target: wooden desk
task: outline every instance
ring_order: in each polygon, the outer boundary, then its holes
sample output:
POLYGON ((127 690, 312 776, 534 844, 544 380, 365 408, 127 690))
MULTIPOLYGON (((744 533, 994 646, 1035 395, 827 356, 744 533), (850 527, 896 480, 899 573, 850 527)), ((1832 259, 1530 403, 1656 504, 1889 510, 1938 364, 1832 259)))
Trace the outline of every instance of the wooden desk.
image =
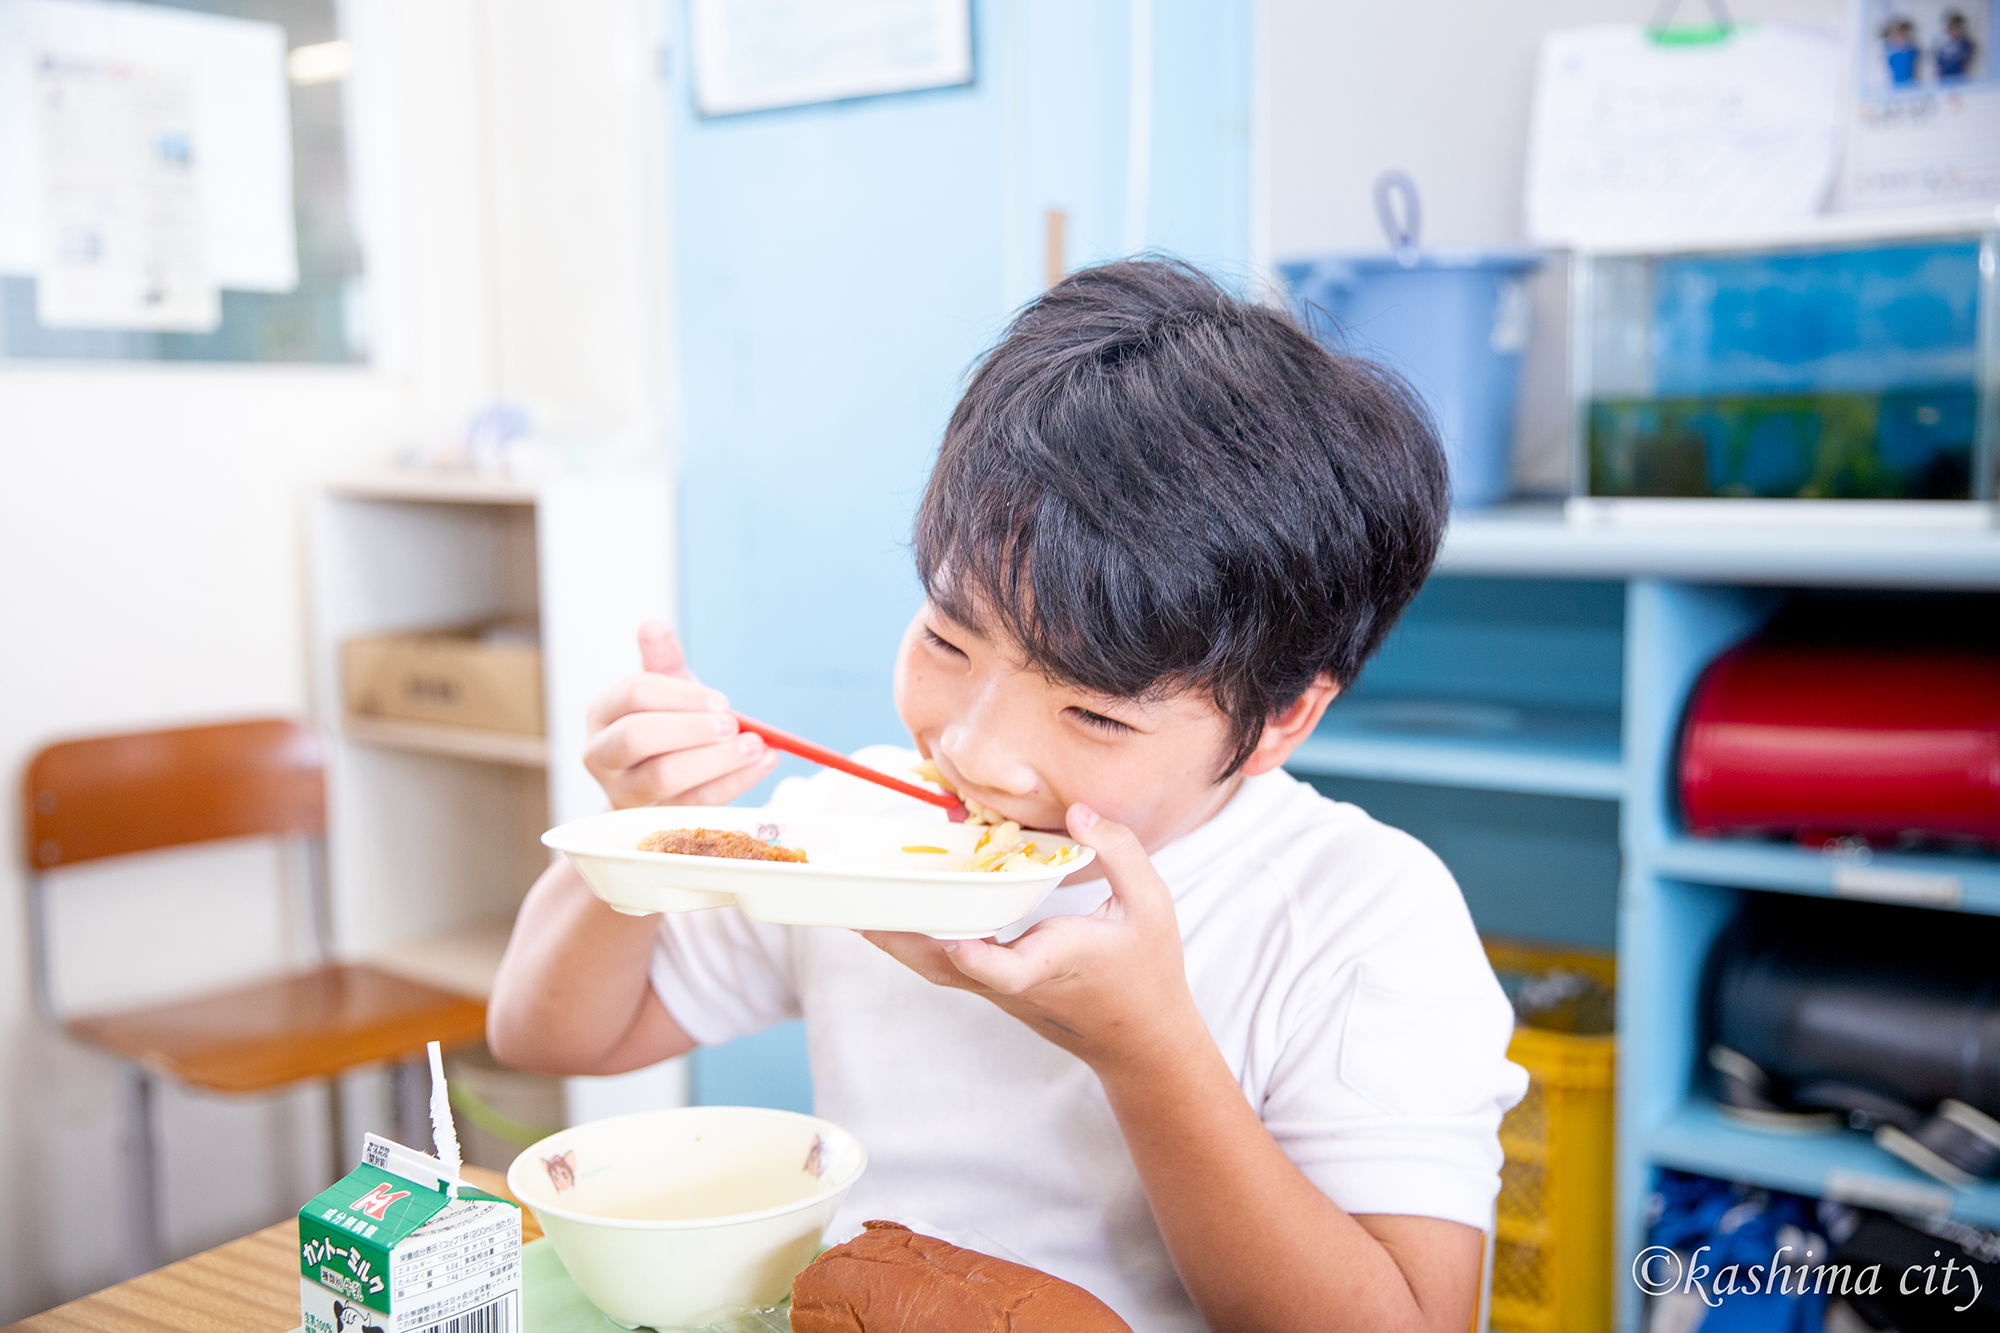
MULTIPOLYGON (((298 1327, 300 1318, 298 1230, 296 1217, 16 1323, 0 1333, 283 1333, 298 1327)), ((463 1173, 467 1182, 498 1196, 512 1198, 500 1173, 468 1166, 463 1173)), ((542 1233, 531 1213, 522 1209, 523 1243, 540 1237, 542 1233)))

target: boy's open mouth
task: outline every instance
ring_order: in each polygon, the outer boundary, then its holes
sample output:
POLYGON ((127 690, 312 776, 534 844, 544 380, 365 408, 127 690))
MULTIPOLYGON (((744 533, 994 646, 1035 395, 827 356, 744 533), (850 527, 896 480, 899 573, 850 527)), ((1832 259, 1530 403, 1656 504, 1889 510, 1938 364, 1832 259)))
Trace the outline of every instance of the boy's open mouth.
POLYGON ((987 822, 996 825, 1005 822, 1014 822, 1027 832, 1036 832, 1067 837, 1069 832, 1060 818, 1053 823, 1041 822, 1012 813, 1003 806, 985 804, 975 795, 968 796, 962 795, 961 799, 965 800, 968 808, 982 811, 987 822))
POLYGON ((1062 815, 1058 814, 1052 823, 1015 813, 1019 807, 1020 797, 1006 797, 990 802, 976 784, 966 783, 939 761, 935 753, 912 771, 918 776, 932 782, 959 797, 970 811, 981 811, 989 823, 1016 822, 1026 831, 1069 836, 1062 815))

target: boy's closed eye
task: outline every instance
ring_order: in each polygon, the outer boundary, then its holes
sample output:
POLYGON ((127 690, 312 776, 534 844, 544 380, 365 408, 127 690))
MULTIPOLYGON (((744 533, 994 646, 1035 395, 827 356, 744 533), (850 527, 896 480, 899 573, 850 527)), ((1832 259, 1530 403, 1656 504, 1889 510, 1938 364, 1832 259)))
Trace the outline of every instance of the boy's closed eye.
POLYGON ((1065 714, 1090 729, 1099 732, 1108 737, 1131 734, 1136 730, 1130 724, 1092 710, 1076 706, 1070 706, 1064 710, 1065 714))
MULTIPOLYGON (((1133 724, 1099 711, 1079 705, 1070 705, 1062 709, 1063 715, 1093 732, 1107 738, 1136 734, 1141 730, 1133 724)), ((921 629, 922 640, 933 650, 967 662, 972 661, 969 653, 929 624, 922 624, 921 629)))
POLYGON ((926 643, 935 649, 960 658, 966 658, 967 654, 955 644, 944 638, 934 629, 925 625, 922 632, 926 643))

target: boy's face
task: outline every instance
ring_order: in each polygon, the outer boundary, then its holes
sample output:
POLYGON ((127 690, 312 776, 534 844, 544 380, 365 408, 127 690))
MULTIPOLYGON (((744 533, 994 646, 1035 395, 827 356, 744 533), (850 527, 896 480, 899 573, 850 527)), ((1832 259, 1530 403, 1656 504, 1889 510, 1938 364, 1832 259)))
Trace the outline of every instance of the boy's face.
MULTIPOLYGON (((895 695, 898 712, 921 752, 933 760, 962 796, 1030 828, 1061 831, 1069 804, 1082 801, 1103 816, 1129 826, 1149 851, 1163 845, 1207 820, 1233 795, 1241 776, 1216 781, 1233 750, 1228 722, 1205 691, 1193 690, 1154 701, 1111 699, 1053 682, 1025 663, 1012 641, 953 621, 927 601, 907 629, 896 662, 895 695)), ((1260 772, 1281 764, 1261 747, 1243 772, 1260 772)), ((1309 711, 1316 724, 1323 702, 1309 711)))

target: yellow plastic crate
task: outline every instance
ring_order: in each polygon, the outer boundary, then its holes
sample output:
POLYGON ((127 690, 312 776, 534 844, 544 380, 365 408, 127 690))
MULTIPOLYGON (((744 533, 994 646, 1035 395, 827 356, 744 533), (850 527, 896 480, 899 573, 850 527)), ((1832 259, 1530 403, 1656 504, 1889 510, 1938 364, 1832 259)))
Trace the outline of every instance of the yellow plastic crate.
MULTIPOLYGON (((1611 1326, 1613 1285, 1613 1106, 1615 1035, 1578 1035, 1519 1027, 1510 1043, 1509 1057, 1530 1072, 1530 1086, 1522 1101, 1503 1118, 1500 1134, 1504 1155, 1493 1260, 1490 1327, 1503 1333, 1607 1333, 1611 1326)), ((1522 971, 1569 965, 1613 982, 1612 961, 1603 955, 1559 951, 1512 941, 1488 940, 1488 953, 1496 968, 1522 971)))

